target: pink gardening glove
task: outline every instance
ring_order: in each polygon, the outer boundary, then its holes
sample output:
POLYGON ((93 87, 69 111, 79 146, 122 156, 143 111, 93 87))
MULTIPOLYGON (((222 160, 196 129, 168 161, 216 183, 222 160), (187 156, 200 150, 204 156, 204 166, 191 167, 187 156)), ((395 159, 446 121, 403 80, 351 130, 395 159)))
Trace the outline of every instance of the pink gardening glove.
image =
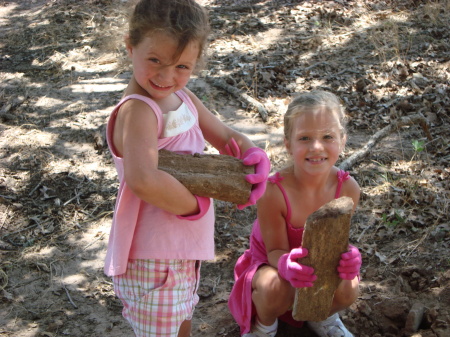
POLYGON ((188 215, 182 216, 184 215, 177 215, 177 218, 191 221, 196 220, 197 220, 203 217, 209 209, 211 201, 211 199, 206 197, 202 197, 195 195, 194 195, 197 200, 199 208, 199 212, 196 214, 188 215))
POLYGON ((255 173, 246 176, 246 180, 253 185, 249 200, 244 204, 236 206, 241 210, 246 207, 255 204, 264 193, 266 188, 266 181, 270 172, 270 161, 265 151, 257 147, 253 147, 249 149, 241 156, 241 151, 239 146, 235 140, 233 137, 225 147, 225 150, 220 152, 222 154, 229 155, 242 160, 244 165, 249 166, 255 166, 255 173))
POLYGON ((236 206, 241 210, 247 206, 256 204, 257 200, 264 194, 266 187, 266 183, 270 170, 270 161, 266 153, 261 149, 257 147, 252 147, 245 152, 242 157, 243 164, 249 166, 255 166, 255 173, 247 175, 245 178, 248 182, 252 184, 252 190, 249 199, 245 204, 240 205, 236 206))
POLYGON ((280 276, 284 279, 288 281, 294 288, 312 287, 314 282, 317 277, 314 273, 314 269, 312 267, 303 265, 297 262, 297 259, 302 258, 308 255, 308 250, 304 248, 296 248, 291 250, 291 252, 283 255, 279 258, 278 265, 278 271, 280 276))
POLYGON ((344 280, 353 280, 360 272, 360 268, 362 263, 362 259, 359 250, 355 246, 349 245, 349 251, 341 254, 341 259, 337 268, 339 273, 339 277, 344 280))
POLYGON ((237 143, 234 138, 231 138, 229 144, 226 144, 225 149, 224 151, 218 151, 223 155, 228 155, 236 158, 241 159, 241 153, 239 145, 237 143))

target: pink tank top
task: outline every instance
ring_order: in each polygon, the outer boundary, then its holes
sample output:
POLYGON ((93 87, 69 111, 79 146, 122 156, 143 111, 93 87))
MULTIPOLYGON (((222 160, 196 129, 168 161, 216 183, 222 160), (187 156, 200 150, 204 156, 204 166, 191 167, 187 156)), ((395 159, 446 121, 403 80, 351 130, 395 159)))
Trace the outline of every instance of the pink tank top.
MULTIPOLYGON (((214 258, 214 210, 213 202, 203 218, 193 221, 178 219, 176 216, 143 201, 133 194, 124 180, 123 159, 117 155, 112 142, 116 114, 120 106, 128 99, 137 99, 143 101, 151 107, 158 119, 158 149, 163 148, 174 152, 191 154, 203 152, 205 141, 201 130, 199 126, 197 109, 187 94, 183 91, 175 92, 187 107, 188 111, 192 115, 193 121, 180 133, 173 136, 173 130, 178 124, 163 114, 159 107, 154 101, 147 97, 139 95, 130 95, 121 100, 112 113, 108 123, 107 134, 108 143, 117 171, 120 184, 118 192, 105 263, 105 273, 110 276, 125 273, 128 259, 173 259, 208 260, 214 258), (174 124, 168 127, 168 123, 174 124)), ((186 114, 185 106, 180 113, 186 114)), ((178 116, 184 119, 191 116, 178 116)))
MULTIPOLYGON (((278 171, 276 174, 268 178, 269 182, 273 183, 277 185, 281 191, 285 200, 287 209, 287 214, 285 219, 287 228, 287 232, 290 246, 291 249, 301 246, 303 232, 304 228, 294 228, 291 223, 291 205, 288 197, 286 192, 284 188, 280 182, 284 179, 278 171)), ((344 181, 348 180, 350 177, 348 172, 342 170, 338 170, 337 175, 338 183, 335 194, 335 199, 339 198, 341 193, 342 186, 344 181)))

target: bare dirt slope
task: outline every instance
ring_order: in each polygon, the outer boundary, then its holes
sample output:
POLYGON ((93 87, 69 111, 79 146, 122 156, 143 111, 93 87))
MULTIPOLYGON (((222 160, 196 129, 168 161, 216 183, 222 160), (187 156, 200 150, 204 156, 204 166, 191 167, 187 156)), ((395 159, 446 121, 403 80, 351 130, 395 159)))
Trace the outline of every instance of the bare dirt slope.
MULTIPOLYGON (((342 314, 344 322, 356 336, 370 337, 379 336, 450 336, 449 124, 450 4, 449 0, 433 1, 258 1, 202 0, 210 11, 213 33, 207 66, 189 85, 211 110, 230 125, 244 132, 269 153, 274 171, 286 163, 282 142, 282 117, 291 95, 298 91, 322 88, 337 93, 347 107, 349 118, 349 143, 343 160, 363 148, 375 133, 382 132, 367 154, 350 165, 351 173, 362 186, 363 195, 351 228, 351 242, 360 248, 363 255, 361 295, 357 302, 342 314), (236 93, 254 97, 264 106, 266 117, 236 93), (402 118, 408 118, 403 127, 388 129, 402 118), (224 88, 223 82, 235 89, 235 93, 224 88)), ((131 336, 132 332, 121 316, 121 305, 112 292, 111 280, 101 273, 117 186, 116 176, 103 136, 104 127, 113 105, 118 101, 130 75, 130 69, 120 40, 123 35, 125 0, 12 0, 0 2, 0 311, 0 336, 131 336)), ((194 317, 192 336, 239 336, 239 329, 227 310, 227 298, 233 283, 233 268, 236 260, 248 246, 248 235, 256 214, 253 206, 239 212, 232 204, 216 202, 216 260, 204 263, 200 291, 201 300, 194 317)), ((277 336, 314 336, 306 329, 296 330, 282 325, 277 336)))

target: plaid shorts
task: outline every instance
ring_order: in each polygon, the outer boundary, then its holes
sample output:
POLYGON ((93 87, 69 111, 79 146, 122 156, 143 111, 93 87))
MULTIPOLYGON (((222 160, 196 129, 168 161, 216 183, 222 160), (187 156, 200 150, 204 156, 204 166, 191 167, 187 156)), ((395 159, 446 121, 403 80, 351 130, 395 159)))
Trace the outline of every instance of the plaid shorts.
POLYGON ((191 320, 195 307, 199 300, 197 293, 200 274, 200 261, 190 260, 151 260, 138 259, 129 260, 126 273, 113 277, 114 289, 116 294, 123 304, 123 315, 131 325, 137 337, 160 336, 177 336, 181 324, 186 320, 191 320))

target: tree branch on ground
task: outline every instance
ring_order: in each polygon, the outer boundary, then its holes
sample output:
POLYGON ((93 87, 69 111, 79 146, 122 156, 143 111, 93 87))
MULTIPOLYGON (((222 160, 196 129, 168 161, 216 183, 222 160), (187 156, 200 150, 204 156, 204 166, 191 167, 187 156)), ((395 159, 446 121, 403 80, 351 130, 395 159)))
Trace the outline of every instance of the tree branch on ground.
POLYGON ((393 121, 387 126, 375 133, 364 146, 342 162, 339 166, 339 168, 346 171, 360 162, 366 157, 379 141, 387 136, 394 131, 401 127, 415 124, 419 124, 423 130, 428 139, 431 140, 432 138, 429 131, 427 121, 422 115, 416 114, 410 116, 406 116, 393 121))
POLYGON ((247 105, 253 105, 258 111, 264 123, 267 119, 268 114, 263 104, 258 101, 252 97, 242 92, 238 89, 226 83, 224 80, 216 78, 210 77, 206 78, 215 86, 225 90, 236 97, 240 100, 244 101, 247 105))

